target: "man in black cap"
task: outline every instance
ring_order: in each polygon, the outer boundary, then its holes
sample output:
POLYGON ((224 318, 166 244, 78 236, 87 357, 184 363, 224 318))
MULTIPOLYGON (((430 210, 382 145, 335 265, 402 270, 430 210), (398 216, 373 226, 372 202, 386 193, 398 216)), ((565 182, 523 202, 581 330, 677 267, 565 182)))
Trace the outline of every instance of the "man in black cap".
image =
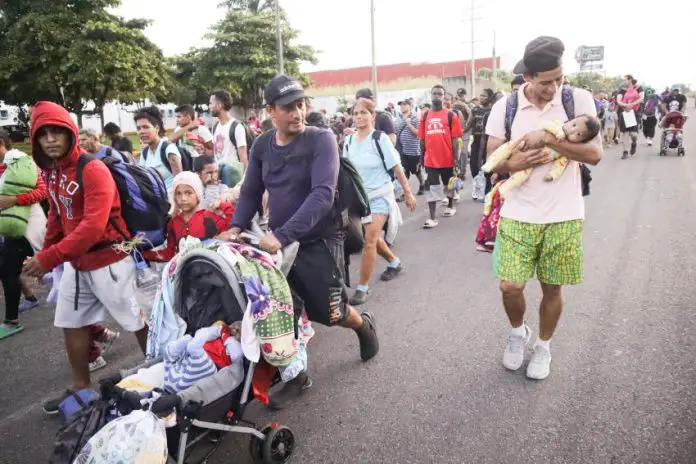
POLYGON ((513 92, 519 90, 519 88, 523 85, 525 81, 523 76, 521 75, 517 75, 512 79, 511 84, 511 89, 513 92))
MULTIPOLYGON (((396 145, 396 132, 393 119, 388 113, 377 110, 375 121, 375 130, 384 132, 389 138, 393 145, 396 145)), ((364 98, 373 101, 376 105, 376 101, 372 90, 368 88, 362 88, 356 94, 355 98, 356 102, 359 98, 364 98)), ((354 132, 352 117, 352 115, 347 122, 344 134, 346 137, 354 132)))
MULTIPOLYGON (((379 345, 373 316, 366 312, 361 314, 349 305, 343 277, 344 261, 342 231, 333 208, 339 168, 339 154, 334 134, 328 129, 305 126, 306 102, 302 86, 298 81, 288 76, 281 75, 274 78, 265 89, 264 94, 268 112, 276 127, 257 138, 252 148, 249 164, 230 230, 219 237, 224 240, 237 240, 241 231, 248 229, 261 203, 263 192, 267 191, 270 214, 269 223, 270 231, 261 242, 260 248, 272 254, 295 241, 301 244, 288 278, 297 314, 304 308, 311 321, 330 326, 337 324, 355 331, 359 340, 361 357, 365 362, 377 354, 379 345)), ((302 373, 283 388, 272 400, 272 405, 280 407, 311 384, 306 373, 302 373)))
POLYGON ((563 87, 564 77, 562 65, 563 43, 554 37, 539 37, 528 44, 523 58, 514 69, 515 74, 523 74, 525 82, 517 91, 495 103, 485 128, 488 136, 487 149, 489 155, 508 140, 513 140, 513 154, 495 171, 505 173, 532 169, 530 176, 522 186, 510 190, 501 209, 494 255, 494 271, 500 282, 504 306, 512 327, 503 358, 503 364, 507 369, 518 370, 523 363, 526 343, 532 333, 524 321, 525 305, 524 288, 535 273, 540 281, 543 295, 540 307, 540 326, 532 357, 527 367, 527 377, 539 380, 546 378, 550 372, 550 341, 562 312, 562 286, 581 283, 583 275, 582 225, 584 214, 580 163, 596 165, 603 155, 600 135, 586 143, 569 143, 539 129, 546 123, 574 119, 576 114, 596 117, 596 108, 591 94, 585 90, 563 87), (543 180, 554 158, 547 146, 570 160, 562 176, 552 182, 543 180))

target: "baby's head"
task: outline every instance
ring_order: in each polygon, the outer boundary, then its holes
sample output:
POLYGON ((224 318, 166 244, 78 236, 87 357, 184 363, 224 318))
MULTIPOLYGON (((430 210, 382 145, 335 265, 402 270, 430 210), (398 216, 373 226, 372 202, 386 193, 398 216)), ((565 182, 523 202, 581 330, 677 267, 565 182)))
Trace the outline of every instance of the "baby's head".
POLYGON ((170 193, 171 196, 170 201, 172 205, 174 213, 189 213, 194 212, 200 208, 203 190, 203 186, 200 177, 194 173, 189 171, 185 171, 180 173, 174 178, 172 191, 170 193))
POLYGON ((565 123, 563 129, 566 135, 566 141, 573 143, 584 143, 588 142, 594 138, 599 134, 601 126, 599 120, 595 117, 587 114, 583 114, 565 123))

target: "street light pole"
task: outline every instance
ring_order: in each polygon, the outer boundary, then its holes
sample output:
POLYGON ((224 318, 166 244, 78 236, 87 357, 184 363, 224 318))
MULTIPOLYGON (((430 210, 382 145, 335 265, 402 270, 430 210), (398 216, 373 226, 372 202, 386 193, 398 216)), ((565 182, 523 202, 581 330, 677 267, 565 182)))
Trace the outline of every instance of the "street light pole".
POLYGON ((284 74, 284 64, 283 47, 281 29, 280 17, 279 0, 275 0, 274 10, 275 10, 276 33, 277 39, 277 49, 279 72, 280 74, 284 74))
POLYGON ((376 59, 375 36, 375 11, 374 0, 370 0, 371 34, 371 44, 372 62, 371 83, 372 91, 376 102, 377 100, 377 72, 376 59))
POLYGON ((493 90, 497 92, 497 71, 496 48, 496 39, 495 28, 493 31, 493 50, 492 56, 493 54, 492 71, 492 78, 493 90))
POLYGON ((471 95, 473 99, 476 94, 475 85, 476 80, 475 57, 474 52, 475 43, 474 24, 475 20, 474 13, 475 8, 474 4, 475 0, 471 0, 471 95))

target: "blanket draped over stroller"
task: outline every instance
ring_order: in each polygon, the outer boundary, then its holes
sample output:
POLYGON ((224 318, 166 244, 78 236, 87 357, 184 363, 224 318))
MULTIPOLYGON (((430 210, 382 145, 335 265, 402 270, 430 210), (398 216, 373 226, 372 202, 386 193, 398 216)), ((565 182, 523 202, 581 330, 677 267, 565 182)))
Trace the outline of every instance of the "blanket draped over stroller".
MULTIPOLYGON (((37 167, 31 157, 17 150, 11 150, 5 155, 4 163, 8 167, 0 178, 0 195, 10 195, 14 196, 29 193, 36 187, 38 174, 37 167)), ((0 210, 0 236, 19 238, 25 235, 31 210, 31 206, 23 206, 16 205, 0 210)))

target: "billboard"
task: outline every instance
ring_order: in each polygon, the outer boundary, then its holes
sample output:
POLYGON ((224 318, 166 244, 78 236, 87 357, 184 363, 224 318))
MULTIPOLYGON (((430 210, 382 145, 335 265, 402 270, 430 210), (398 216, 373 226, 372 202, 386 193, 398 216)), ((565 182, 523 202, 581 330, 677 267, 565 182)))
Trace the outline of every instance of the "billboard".
POLYGON ((575 58, 578 63, 584 63, 594 61, 603 61, 604 57, 604 46, 580 46, 576 51, 575 58))

